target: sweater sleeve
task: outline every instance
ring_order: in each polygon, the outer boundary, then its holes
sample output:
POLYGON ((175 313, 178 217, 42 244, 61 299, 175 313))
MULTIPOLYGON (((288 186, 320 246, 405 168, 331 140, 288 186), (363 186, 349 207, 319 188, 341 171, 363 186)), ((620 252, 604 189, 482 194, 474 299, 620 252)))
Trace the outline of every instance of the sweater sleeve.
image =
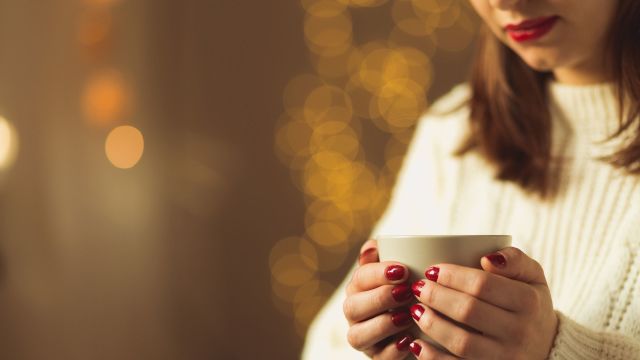
POLYGON ((301 357, 302 360, 324 360, 328 359, 343 360, 348 360, 369 359, 366 355, 352 348, 347 341, 348 324, 342 313, 342 304, 346 296, 345 290, 346 286, 352 275, 355 265, 337 289, 311 325, 307 333, 305 345, 301 357))
POLYGON ((548 360, 603 360, 607 359, 624 360, 629 360, 640 359, 640 340, 622 334, 607 332, 594 331, 572 320, 560 312, 557 312, 559 319, 558 334, 548 360))
MULTIPOLYGON (((604 328, 596 328, 584 326, 560 311, 556 311, 559 321, 558 331, 548 360, 640 360, 640 220, 634 216, 623 232, 627 234, 625 243, 620 247, 621 253, 611 259, 621 264, 620 270, 608 272, 608 276, 610 280, 611 298, 615 305, 606 322, 615 326, 604 328)), ((637 203, 630 211, 637 214, 640 208, 637 203)), ((596 292, 592 296, 599 296, 596 292)))

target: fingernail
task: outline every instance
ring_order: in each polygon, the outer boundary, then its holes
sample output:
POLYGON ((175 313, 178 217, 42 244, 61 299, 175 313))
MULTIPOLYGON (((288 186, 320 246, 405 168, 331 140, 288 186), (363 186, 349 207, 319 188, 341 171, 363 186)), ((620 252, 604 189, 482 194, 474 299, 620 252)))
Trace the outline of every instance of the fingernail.
POLYGON ((392 265, 388 267, 387 266, 385 273, 387 279, 393 281, 401 280, 404 276, 405 272, 405 268, 399 265, 392 265))
POLYGON ((410 309, 411 314, 413 318, 417 321, 419 321, 421 317, 424 313, 425 311, 424 307, 419 304, 414 304, 410 309))
POLYGON ((487 255, 486 258, 495 266, 500 268, 504 268, 506 265, 506 259, 502 254, 498 253, 492 253, 494 254, 487 255))
POLYGON ((420 352, 421 352, 422 348, 418 343, 414 342, 413 342, 409 344, 409 348, 412 353, 416 356, 419 356, 420 352))
POLYGON ((404 284, 403 284, 395 286, 392 290, 392 296, 396 302, 402 303, 410 299, 412 294, 411 289, 408 285, 404 284))
POLYGON ((412 291, 415 296, 418 297, 420 296, 423 286, 424 288, 425 282, 421 280, 417 281, 412 284, 412 291))
POLYGON ((406 335, 402 337, 396 342, 396 347, 398 351, 405 351, 409 350, 409 347, 411 343, 414 339, 411 335, 406 335))
POLYGON ((378 250, 374 247, 366 250, 360 254, 360 259, 362 259, 376 252, 378 250))
POLYGON ((394 325, 398 327, 402 327, 408 325, 411 321, 410 316, 409 318, 409 313, 406 310, 402 311, 396 311, 391 313, 391 319, 394 325))
POLYGON ((428 280, 435 282, 437 282, 438 277, 440 269, 439 268, 435 266, 431 266, 425 271, 425 275, 428 280))

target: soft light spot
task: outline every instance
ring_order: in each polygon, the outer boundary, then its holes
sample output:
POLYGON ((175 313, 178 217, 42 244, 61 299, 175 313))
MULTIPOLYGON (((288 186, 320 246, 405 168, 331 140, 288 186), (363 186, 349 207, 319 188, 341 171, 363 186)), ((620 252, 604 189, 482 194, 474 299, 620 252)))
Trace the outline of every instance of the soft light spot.
POLYGON ((94 75, 89 81, 83 95, 83 105, 85 115, 90 122, 102 125, 107 124, 120 119, 126 112, 129 101, 127 87, 122 75, 118 72, 113 70, 107 70, 94 75))
POLYGON ((0 116, 0 171, 8 168, 12 165, 15 160, 17 153, 18 141, 16 132, 12 125, 4 118, 0 116))
POLYGON ((128 169, 134 167, 139 161, 143 154, 144 148, 144 139, 142 133, 134 127, 130 126, 119 126, 111 131, 106 140, 105 148, 107 157, 114 166, 121 169, 128 169))

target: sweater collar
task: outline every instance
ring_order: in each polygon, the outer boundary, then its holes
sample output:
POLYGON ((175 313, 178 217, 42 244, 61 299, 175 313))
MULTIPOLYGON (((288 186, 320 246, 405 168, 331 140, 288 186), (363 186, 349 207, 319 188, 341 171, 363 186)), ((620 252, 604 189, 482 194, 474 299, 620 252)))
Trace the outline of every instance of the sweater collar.
POLYGON ((568 133, 574 136, 576 140, 588 148, 588 152, 592 155, 600 156, 609 154, 619 148, 621 139, 605 142, 604 141, 618 130, 620 123, 619 107, 614 83, 604 83, 592 85, 580 86, 563 84, 555 81, 550 81, 548 91, 552 117, 556 119, 554 123, 554 137, 559 137, 568 133))

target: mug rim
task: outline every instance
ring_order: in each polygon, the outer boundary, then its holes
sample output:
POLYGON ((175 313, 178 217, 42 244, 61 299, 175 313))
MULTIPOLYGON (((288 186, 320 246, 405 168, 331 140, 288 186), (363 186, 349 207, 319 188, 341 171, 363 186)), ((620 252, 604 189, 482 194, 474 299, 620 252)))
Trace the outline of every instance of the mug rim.
POLYGON ((450 238, 473 237, 512 237, 512 235, 502 234, 482 234, 474 235, 470 234, 450 235, 451 234, 445 235, 436 235, 430 234, 432 235, 382 235, 374 236, 373 239, 376 240, 383 238, 450 238))

